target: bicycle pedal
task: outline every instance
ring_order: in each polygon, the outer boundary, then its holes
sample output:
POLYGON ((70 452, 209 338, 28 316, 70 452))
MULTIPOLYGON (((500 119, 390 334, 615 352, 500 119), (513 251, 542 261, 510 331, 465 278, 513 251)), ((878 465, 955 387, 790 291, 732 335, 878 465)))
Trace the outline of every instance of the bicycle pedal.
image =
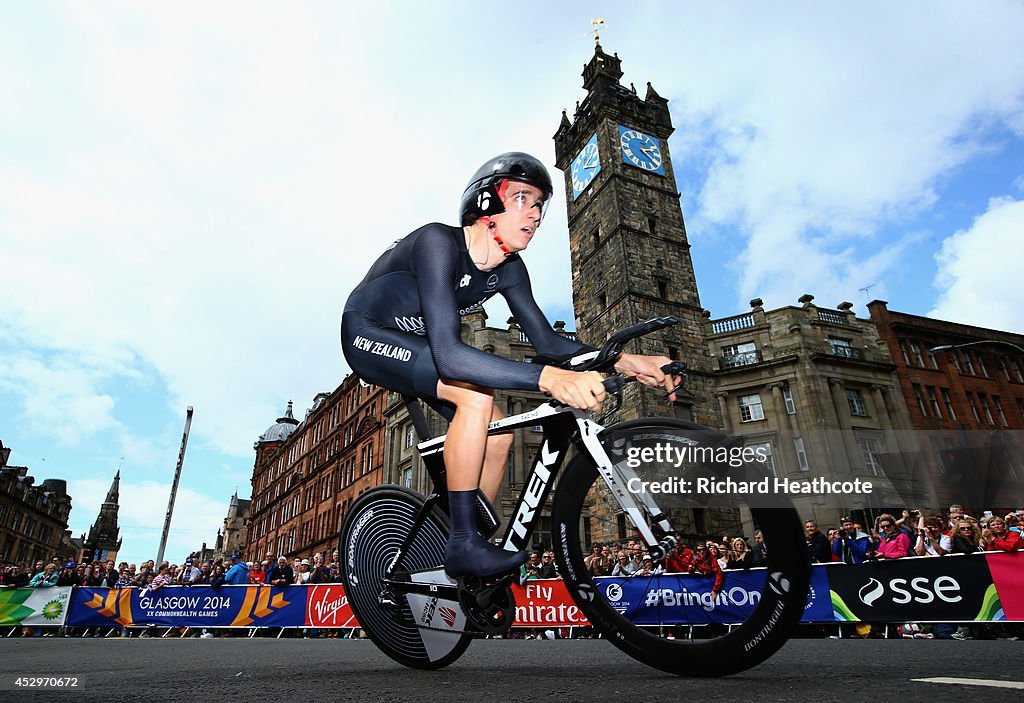
POLYGON ((478 577, 463 577, 458 580, 458 588, 459 602, 469 624, 475 629, 486 634, 500 634, 508 631, 514 621, 515 609, 515 600, 508 581, 500 588, 497 583, 487 583, 478 577))

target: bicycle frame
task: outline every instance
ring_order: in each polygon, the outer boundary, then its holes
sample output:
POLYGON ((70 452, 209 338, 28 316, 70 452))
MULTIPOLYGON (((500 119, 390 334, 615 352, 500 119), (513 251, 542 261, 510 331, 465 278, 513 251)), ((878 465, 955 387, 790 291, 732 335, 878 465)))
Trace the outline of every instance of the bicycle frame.
MULTIPOLYGON (((564 461, 574 439, 579 451, 589 455, 620 506, 630 518, 653 557, 662 558, 667 548, 675 543, 674 531, 669 521, 649 493, 635 494, 626 489, 629 479, 635 477, 635 473, 621 462, 618 466, 612 462, 599 440, 599 435, 605 428, 582 411, 549 400, 531 411, 492 422, 488 425, 488 436, 538 425, 542 427, 542 441, 530 471, 525 480, 510 521, 501 540, 502 549, 515 552, 528 546, 564 461), (665 536, 659 541, 645 516, 645 512, 665 536)), ((431 509, 436 505, 447 508, 447 487, 443 451, 446 435, 421 442, 417 446, 435 489, 426 500, 408 536, 389 566, 385 578, 390 581, 410 542, 431 509)))

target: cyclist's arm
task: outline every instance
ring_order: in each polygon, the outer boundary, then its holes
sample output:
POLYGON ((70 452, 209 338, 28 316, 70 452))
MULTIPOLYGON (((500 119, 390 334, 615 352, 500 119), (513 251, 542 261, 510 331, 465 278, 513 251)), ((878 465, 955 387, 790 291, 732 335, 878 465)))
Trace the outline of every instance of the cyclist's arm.
POLYGON ((518 324, 524 331, 538 354, 551 359, 565 360, 581 354, 598 351, 592 347, 570 339, 555 332, 534 298, 528 272, 522 259, 507 262, 509 283, 501 292, 518 324))
POLYGON ((422 233, 413 249, 412 268, 416 278, 427 335, 436 368, 441 378, 462 381, 490 388, 525 390, 538 390, 542 367, 535 365, 503 359, 465 344, 460 339, 460 320, 455 292, 459 253, 455 242, 442 229, 422 233))

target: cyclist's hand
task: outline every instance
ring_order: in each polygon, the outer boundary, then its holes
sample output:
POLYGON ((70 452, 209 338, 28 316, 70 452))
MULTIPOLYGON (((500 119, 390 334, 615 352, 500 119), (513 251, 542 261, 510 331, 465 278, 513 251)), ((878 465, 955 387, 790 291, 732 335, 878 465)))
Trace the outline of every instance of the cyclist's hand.
MULTIPOLYGON (((666 356, 648 356, 622 353, 615 365, 616 371, 635 378, 640 382, 651 387, 663 387, 666 392, 671 392, 678 385, 681 380, 678 376, 668 376, 661 369, 672 361, 666 356)), ((673 401, 677 400, 674 392, 669 395, 669 400, 673 401)))
POLYGON ((578 372, 561 369, 553 366, 545 366, 538 381, 540 390, 549 394, 558 401, 575 408, 597 412, 606 395, 606 391, 602 383, 603 377, 596 372, 578 372))

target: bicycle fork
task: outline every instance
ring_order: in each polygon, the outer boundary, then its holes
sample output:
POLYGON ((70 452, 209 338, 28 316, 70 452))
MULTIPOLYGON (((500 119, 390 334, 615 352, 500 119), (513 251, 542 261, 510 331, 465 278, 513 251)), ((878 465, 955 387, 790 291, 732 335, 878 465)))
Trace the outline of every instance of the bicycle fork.
POLYGON ((656 561, 663 559, 670 549, 678 543, 670 521, 648 492, 634 493, 628 489, 631 479, 638 479, 637 474, 623 462, 616 464, 612 462, 598 436, 604 427, 578 412, 579 439, 585 450, 592 458, 598 471, 617 502, 630 519, 646 545, 651 556, 656 561), (650 522, 657 526, 662 535, 661 539, 656 537, 644 513, 650 516, 650 522))

